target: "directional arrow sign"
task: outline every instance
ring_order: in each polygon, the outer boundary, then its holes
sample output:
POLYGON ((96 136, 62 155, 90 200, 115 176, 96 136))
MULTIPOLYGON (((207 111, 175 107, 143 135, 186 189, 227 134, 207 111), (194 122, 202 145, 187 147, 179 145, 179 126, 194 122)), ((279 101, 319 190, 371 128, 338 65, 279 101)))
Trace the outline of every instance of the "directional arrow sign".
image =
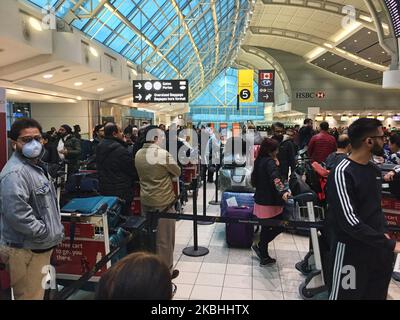
POLYGON ((133 102, 136 103, 189 103, 189 84, 187 80, 179 79, 181 80, 133 80, 133 102))

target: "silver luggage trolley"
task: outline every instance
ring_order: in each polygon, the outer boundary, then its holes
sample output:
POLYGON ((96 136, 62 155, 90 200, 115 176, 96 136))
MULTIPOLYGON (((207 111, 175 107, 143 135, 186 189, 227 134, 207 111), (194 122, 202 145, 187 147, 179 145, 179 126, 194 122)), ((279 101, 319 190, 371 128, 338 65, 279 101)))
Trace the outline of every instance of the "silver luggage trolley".
MULTIPOLYGON (((312 252, 308 258, 309 267, 313 270, 308 274, 306 278, 299 288, 299 293, 303 299, 308 300, 327 298, 327 293, 328 289, 324 277, 324 272, 322 263, 320 242, 319 241, 319 232, 317 228, 310 228, 310 237, 312 248, 312 252)), ((324 221, 324 211, 322 207, 314 206, 318 196, 314 193, 305 193, 293 197, 296 204, 297 219, 301 221, 316 222, 324 221)))

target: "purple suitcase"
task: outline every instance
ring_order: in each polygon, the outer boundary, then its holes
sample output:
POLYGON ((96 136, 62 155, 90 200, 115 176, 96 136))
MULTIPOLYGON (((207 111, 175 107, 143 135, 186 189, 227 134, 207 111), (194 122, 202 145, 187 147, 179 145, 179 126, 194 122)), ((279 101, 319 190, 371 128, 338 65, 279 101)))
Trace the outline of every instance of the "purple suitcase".
MULTIPOLYGON (((226 240, 229 247, 246 248, 250 248, 253 242, 254 227, 252 224, 230 223, 226 223, 226 240)), ((253 216, 253 207, 228 207, 226 211, 226 217, 246 219, 251 219, 253 216)))

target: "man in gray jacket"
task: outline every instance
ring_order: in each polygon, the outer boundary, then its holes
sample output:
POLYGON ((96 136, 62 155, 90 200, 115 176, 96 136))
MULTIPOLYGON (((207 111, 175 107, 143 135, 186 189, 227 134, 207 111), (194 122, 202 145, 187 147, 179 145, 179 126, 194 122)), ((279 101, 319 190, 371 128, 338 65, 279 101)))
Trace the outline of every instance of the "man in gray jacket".
POLYGON ((11 126, 10 137, 15 151, 0 174, 0 253, 8 266, 15 299, 34 300, 43 299, 44 293, 43 279, 47 275, 42 273, 43 267, 50 265, 50 258, 54 247, 58 245, 63 239, 63 228, 55 189, 40 159, 43 154, 42 137, 42 129, 39 123, 32 119, 19 119, 11 126))

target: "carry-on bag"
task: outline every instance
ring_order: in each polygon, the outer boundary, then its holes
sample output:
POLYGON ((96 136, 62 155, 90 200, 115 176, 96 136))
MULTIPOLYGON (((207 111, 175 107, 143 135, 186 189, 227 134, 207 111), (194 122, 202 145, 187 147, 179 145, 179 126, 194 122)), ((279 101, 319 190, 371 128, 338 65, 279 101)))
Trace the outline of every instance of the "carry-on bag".
MULTIPOLYGON (((229 247, 246 248, 250 248, 253 242, 254 227, 252 224, 232 223, 226 223, 226 240, 229 247)), ((226 216, 231 218, 250 219, 253 217, 253 208, 248 207, 244 206, 236 207, 228 207, 227 210, 226 216)))

